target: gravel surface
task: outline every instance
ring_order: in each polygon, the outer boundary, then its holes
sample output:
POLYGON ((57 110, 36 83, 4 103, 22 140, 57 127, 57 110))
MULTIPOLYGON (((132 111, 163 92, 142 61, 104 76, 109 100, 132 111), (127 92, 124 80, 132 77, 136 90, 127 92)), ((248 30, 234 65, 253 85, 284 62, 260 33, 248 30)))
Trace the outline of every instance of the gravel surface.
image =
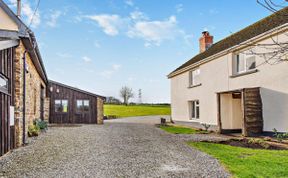
POLYGON ((163 131, 155 127, 154 124, 159 121, 159 117, 137 117, 139 118, 120 119, 111 121, 107 121, 104 125, 83 125, 80 127, 53 127, 46 133, 34 140, 27 146, 15 150, 11 153, 0 158, 0 177, 35 177, 39 178, 44 177, 99 177, 103 178, 108 177, 197 177, 229 177, 230 175, 222 168, 217 160, 199 151, 189 147, 180 136, 174 136, 163 131))

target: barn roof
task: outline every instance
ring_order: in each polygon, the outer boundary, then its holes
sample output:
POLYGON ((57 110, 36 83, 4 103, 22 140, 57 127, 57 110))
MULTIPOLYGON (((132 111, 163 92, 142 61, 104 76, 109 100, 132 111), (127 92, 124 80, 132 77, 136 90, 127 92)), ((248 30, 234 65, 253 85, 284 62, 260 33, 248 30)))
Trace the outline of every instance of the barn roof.
POLYGON ((247 27, 216 43, 211 46, 210 48, 203 52, 195 56, 169 74, 168 77, 170 78, 176 75, 177 72, 191 65, 207 58, 220 52, 242 43, 250 39, 266 32, 270 30, 285 24, 288 22, 288 7, 286 7, 281 10, 280 10, 265 18, 247 27))
POLYGON ((51 80, 49 80, 49 84, 53 84, 67 88, 71 90, 72 90, 82 93, 95 97, 99 97, 100 98, 105 99, 106 97, 92 93, 78 88, 74 87, 61 83, 51 80))

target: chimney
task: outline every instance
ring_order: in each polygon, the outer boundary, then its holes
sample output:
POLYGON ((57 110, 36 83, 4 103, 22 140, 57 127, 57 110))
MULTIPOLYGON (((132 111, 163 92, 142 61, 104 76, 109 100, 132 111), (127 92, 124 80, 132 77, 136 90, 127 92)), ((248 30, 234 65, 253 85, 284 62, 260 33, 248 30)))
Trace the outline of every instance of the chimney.
POLYGON ((17 0, 17 17, 20 18, 21 18, 21 0, 17 0))
POLYGON ((200 52, 201 53, 205 51, 210 47, 212 46, 213 42, 213 36, 210 36, 209 32, 208 31, 204 31, 202 32, 202 36, 199 40, 200 52))

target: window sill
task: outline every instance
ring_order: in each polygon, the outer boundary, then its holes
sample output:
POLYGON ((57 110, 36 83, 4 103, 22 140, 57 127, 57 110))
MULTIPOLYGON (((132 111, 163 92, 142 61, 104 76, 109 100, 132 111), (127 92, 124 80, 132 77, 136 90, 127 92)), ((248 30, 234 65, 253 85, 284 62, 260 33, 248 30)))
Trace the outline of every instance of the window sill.
POLYGON ((245 72, 234 74, 231 76, 230 77, 230 78, 234 78, 242 76, 247 75, 258 72, 260 70, 255 69, 253 70, 252 70, 245 72))
POLYGON ((194 85, 189 86, 188 88, 194 88, 202 85, 201 82, 200 84, 194 85))

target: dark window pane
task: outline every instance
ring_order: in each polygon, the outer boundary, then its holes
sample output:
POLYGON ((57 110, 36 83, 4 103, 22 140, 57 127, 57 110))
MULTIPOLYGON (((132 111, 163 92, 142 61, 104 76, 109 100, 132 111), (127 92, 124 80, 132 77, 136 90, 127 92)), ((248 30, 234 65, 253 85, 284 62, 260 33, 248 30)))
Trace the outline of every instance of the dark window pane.
POLYGON ((191 104, 192 104, 192 118, 195 118, 195 102, 193 100, 191 104))
POLYGON ((89 112, 89 107, 90 109, 89 104, 89 100, 84 100, 83 103, 83 111, 87 112, 88 110, 89 112))
POLYGON ((196 118, 199 119, 200 117, 200 109, 198 105, 196 108, 196 118))
POLYGON ((252 57, 248 57, 246 60, 247 70, 251 70, 256 68, 256 61, 255 56, 250 56, 252 57))
POLYGON ((82 110, 83 106, 83 100, 77 100, 76 103, 76 108, 77 112, 82 112, 83 108, 82 110))
POLYGON ((55 112, 62 112, 62 109, 61 100, 55 100, 55 112))

